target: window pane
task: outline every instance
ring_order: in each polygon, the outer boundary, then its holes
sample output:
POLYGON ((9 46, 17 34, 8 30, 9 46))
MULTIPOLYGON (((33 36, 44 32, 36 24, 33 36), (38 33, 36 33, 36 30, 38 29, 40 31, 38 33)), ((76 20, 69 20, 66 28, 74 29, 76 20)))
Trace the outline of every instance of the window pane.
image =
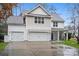
POLYGON ((56 26, 57 28, 58 24, 56 21, 56 26))
POLYGON ((58 27, 58 25, 55 26, 58 27))
POLYGON ((44 21, 42 21, 42 24, 44 24, 44 21))
POLYGON ((42 16, 42 24, 44 24, 44 18, 42 16))
POLYGON ((37 23, 37 17, 35 17, 35 23, 37 23))
POLYGON ((53 26, 55 27, 55 22, 53 22, 53 26))
POLYGON ((53 26, 56 27, 58 26, 58 22, 53 22, 53 26))
POLYGON ((25 20, 25 16, 23 19, 24 25, 26 23, 25 20))

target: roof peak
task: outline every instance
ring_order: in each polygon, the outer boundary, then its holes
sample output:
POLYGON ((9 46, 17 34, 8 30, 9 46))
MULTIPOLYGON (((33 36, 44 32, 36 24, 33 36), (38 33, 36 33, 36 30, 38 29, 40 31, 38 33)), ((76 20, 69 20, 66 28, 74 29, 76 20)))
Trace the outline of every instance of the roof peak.
POLYGON ((28 12, 28 14, 39 7, 49 15, 50 15, 47 10, 43 7, 42 3, 38 3, 35 7, 36 8, 34 8, 28 12))
POLYGON ((42 6, 42 3, 37 3, 37 5, 42 6))

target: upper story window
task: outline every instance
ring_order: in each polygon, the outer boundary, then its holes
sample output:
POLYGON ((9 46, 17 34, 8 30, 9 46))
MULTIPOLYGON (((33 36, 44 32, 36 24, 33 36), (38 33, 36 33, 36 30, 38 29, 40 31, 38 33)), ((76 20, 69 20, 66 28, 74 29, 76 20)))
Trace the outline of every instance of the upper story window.
POLYGON ((35 23, 37 23, 37 17, 35 17, 35 23))
POLYGON ((58 22, 53 22, 53 27, 58 27, 58 22))
POLYGON ((35 17, 35 22, 34 20, 35 23, 44 24, 44 18, 42 17, 35 17))
POLYGON ((23 21, 24 25, 26 23, 25 18, 24 16, 23 21))
POLYGON ((41 23, 41 17, 38 17, 38 23, 41 23))
POLYGON ((42 22, 44 25, 44 18, 42 18, 42 22))

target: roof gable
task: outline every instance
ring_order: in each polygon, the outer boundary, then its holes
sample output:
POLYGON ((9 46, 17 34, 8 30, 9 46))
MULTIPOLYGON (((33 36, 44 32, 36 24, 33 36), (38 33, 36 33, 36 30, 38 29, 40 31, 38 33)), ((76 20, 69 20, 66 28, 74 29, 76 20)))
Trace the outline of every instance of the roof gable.
POLYGON ((46 9, 42 7, 44 6, 38 5, 30 11, 29 10, 28 14, 36 14, 47 15, 51 15, 45 10, 46 9))

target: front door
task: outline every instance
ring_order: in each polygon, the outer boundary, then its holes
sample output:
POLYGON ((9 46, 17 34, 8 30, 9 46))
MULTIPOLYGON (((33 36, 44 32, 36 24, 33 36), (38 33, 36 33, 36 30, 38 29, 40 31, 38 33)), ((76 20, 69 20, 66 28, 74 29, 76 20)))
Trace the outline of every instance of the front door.
POLYGON ((53 39, 53 31, 51 34, 51 42, 53 39))

